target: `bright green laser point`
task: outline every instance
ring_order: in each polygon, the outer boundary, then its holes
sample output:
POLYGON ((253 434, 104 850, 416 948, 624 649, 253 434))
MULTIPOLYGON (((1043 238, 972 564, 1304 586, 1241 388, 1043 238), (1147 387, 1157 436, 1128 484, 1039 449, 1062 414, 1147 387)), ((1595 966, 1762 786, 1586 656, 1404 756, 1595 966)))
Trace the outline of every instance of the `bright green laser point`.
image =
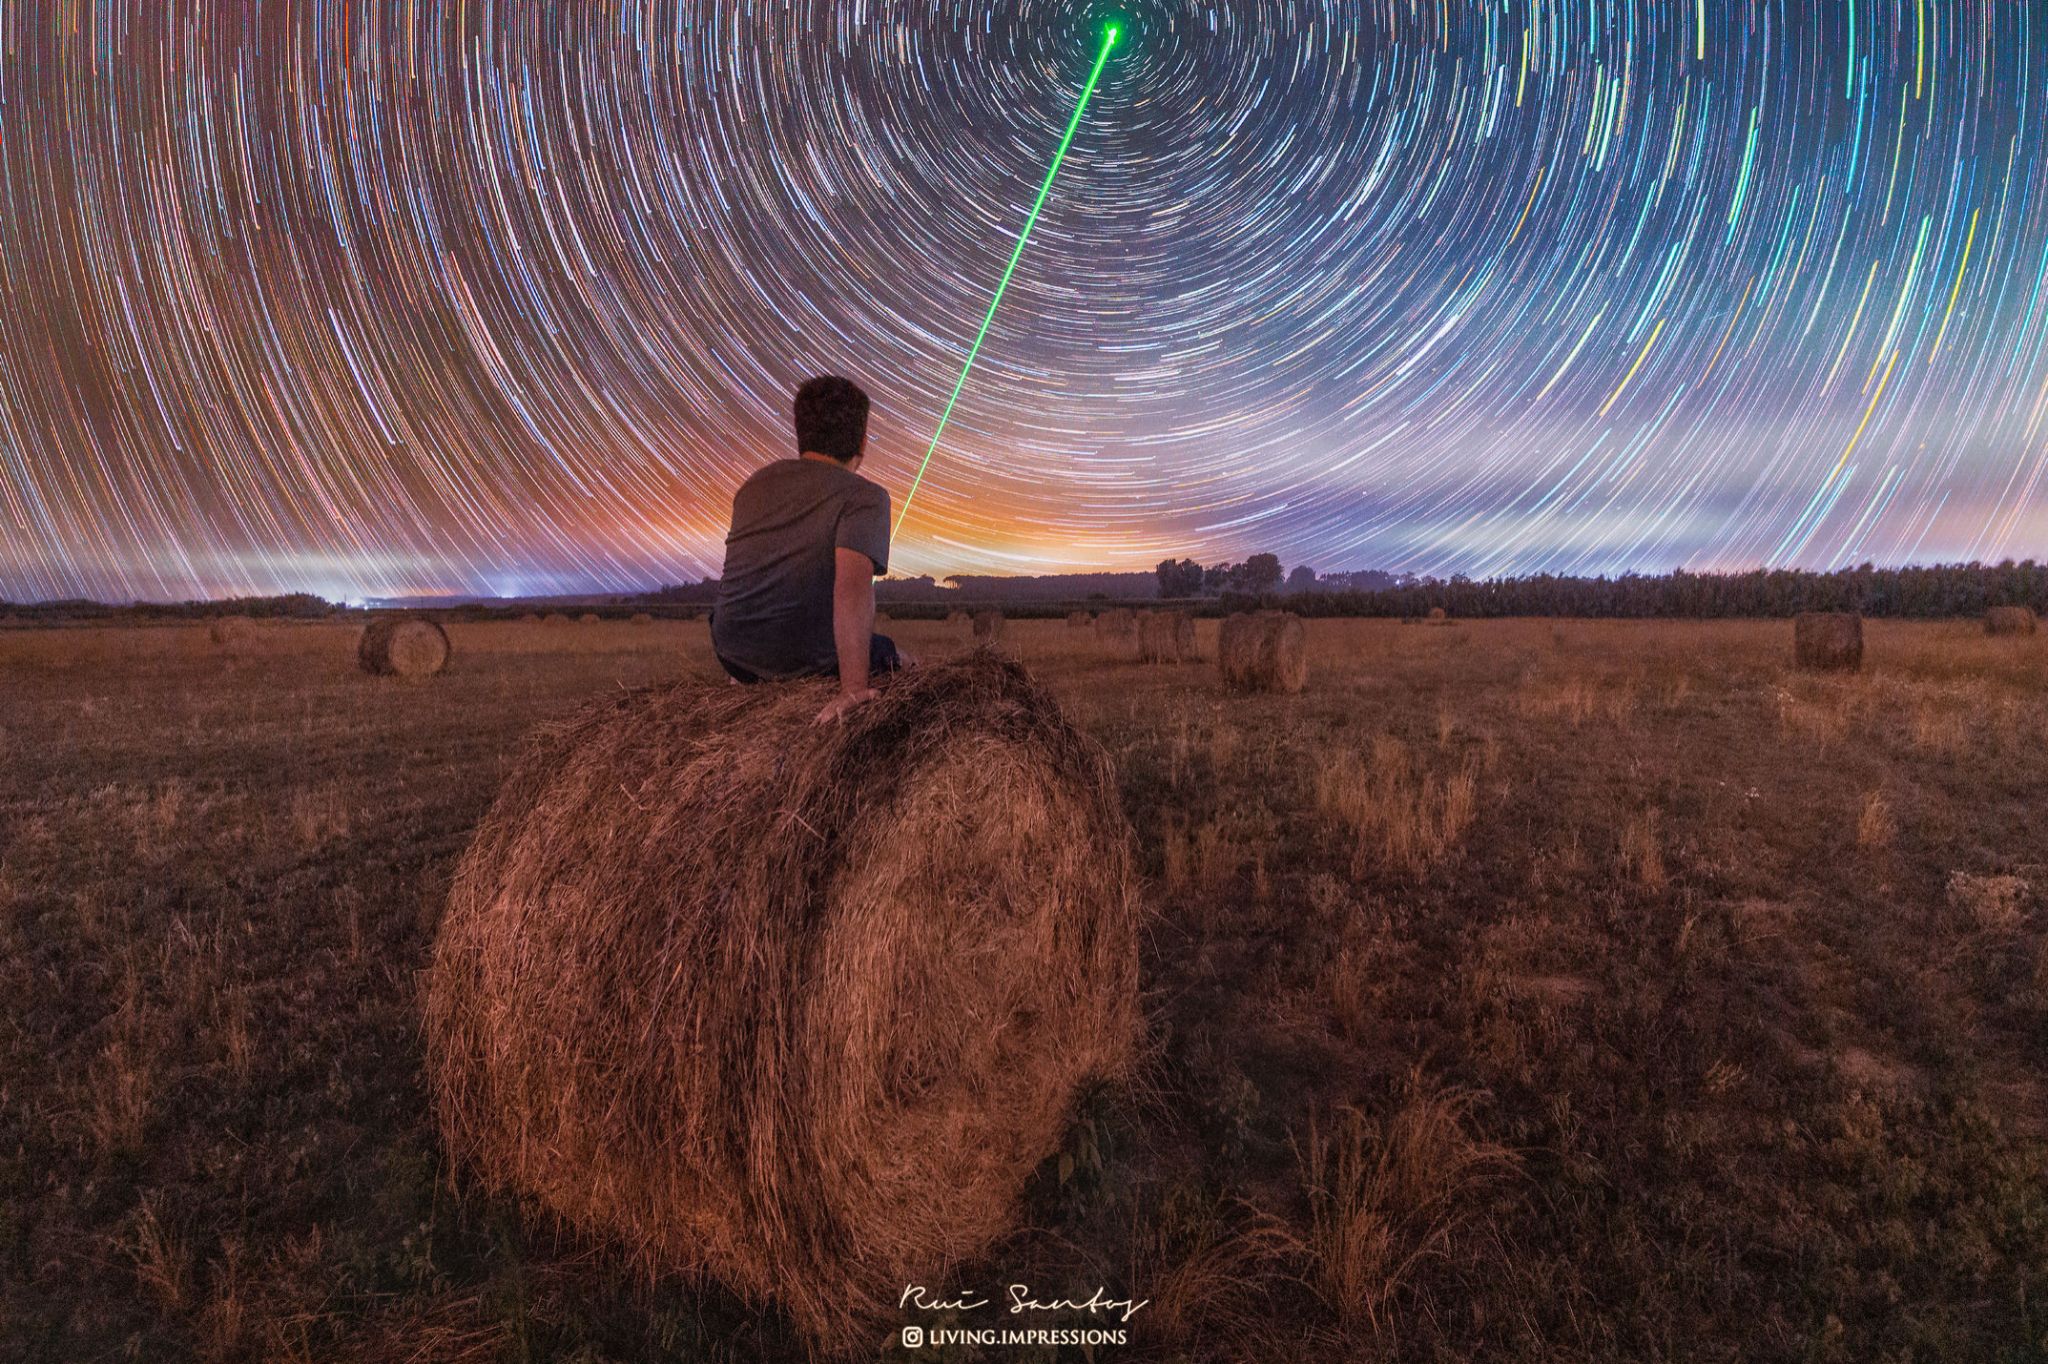
POLYGON ((956 384, 942 413, 940 421, 899 513, 892 536, 899 533, 970 374, 1012 277, 1018 266, 1036 222, 1044 205, 1119 35, 1119 28, 1113 24, 1106 28, 1102 48, 1082 93, 1078 105, 1058 147, 1046 177, 1003 275, 956 384))

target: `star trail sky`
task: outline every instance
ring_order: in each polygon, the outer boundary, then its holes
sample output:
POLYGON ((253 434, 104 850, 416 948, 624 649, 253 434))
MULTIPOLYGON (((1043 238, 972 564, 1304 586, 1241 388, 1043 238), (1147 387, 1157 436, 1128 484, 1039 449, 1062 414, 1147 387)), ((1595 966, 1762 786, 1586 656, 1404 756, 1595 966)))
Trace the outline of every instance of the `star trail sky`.
POLYGON ((899 543, 899 570, 1039 572, 1275 551, 1290 563, 1483 575, 2028 557, 2048 545, 2048 10, 2030 0, 1125 0, 883 3, 879 0, 0 0, 0 597, 165 597, 301 589, 337 595, 629 588, 716 572, 730 491, 752 466, 785 452, 787 392, 814 370, 856 375, 879 401, 869 472, 903 496, 1109 23, 1119 43, 899 543))

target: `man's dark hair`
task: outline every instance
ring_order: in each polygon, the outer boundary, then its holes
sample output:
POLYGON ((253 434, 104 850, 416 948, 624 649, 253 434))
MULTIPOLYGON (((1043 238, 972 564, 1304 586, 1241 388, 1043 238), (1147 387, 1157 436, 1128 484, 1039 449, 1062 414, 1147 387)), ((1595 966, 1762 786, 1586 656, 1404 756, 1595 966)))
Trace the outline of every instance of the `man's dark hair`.
POLYGON ((821 376, 806 381, 797 391, 793 410, 799 454, 814 451, 846 464, 863 453, 870 407, 869 396, 852 380, 837 376, 821 376))

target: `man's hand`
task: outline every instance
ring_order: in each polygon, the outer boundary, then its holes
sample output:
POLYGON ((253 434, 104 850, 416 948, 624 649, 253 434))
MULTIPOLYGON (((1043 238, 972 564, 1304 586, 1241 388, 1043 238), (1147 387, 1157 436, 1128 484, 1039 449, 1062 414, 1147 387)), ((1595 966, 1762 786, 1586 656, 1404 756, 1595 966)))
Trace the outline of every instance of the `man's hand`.
POLYGON ((855 692, 842 692, 823 708, 816 718, 815 723, 820 726, 838 723, 849 713, 860 705, 875 699, 878 694, 872 687, 855 692))

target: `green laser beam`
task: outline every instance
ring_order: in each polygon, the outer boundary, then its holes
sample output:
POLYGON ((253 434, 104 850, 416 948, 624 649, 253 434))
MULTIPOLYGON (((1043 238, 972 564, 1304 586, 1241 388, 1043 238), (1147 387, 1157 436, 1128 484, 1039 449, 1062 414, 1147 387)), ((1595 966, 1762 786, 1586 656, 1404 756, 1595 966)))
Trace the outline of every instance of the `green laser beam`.
POLYGON ((1103 46, 1081 95, 1079 103, 1059 145, 1043 184, 995 293, 985 318, 943 412, 940 421, 899 513, 892 536, 899 534, 923 479, 963 390, 1042 209, 1119 35, 1118 26, 1112 25, 1106 29, 1103 46))

